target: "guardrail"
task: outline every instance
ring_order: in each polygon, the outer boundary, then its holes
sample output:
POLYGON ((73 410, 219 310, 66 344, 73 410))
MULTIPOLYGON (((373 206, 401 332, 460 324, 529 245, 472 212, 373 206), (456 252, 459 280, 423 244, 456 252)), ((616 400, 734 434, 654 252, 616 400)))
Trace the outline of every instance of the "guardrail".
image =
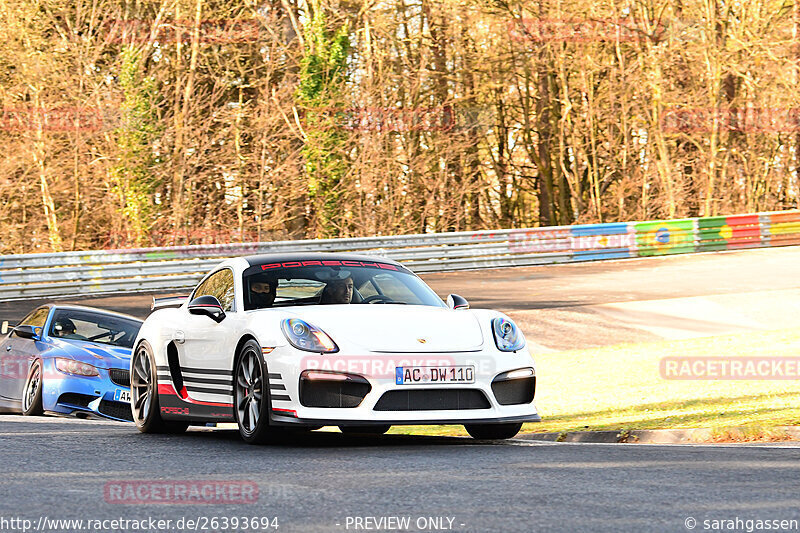
POLYGON ((718 217, 503 230, 339 239, 183 246, 178 247, 0 256, 0 300, 67 297, 135 292, 180 290, 194 286, 201 276, 225 257, 253 254, 307 251, 358 252, 384 256, 402 262, 417 273, 561 263, 800 244, 800 210, 718 217))

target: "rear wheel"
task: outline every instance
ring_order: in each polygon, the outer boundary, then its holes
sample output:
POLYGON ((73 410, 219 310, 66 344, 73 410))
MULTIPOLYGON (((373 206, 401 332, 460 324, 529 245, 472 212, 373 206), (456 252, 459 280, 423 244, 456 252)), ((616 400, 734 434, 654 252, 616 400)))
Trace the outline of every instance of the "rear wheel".
POLYGON ((339 426, 340 431, 344 434, 355 434, 378 435, 386 433, 391 427, 390 425, 366 425, 364 426, 339 426))
POLYGON ((42 385, 42 367, 41 363, 38 359, 32 366, 29 372, 23 392, 22 401, 22 413, 26 416, 39 416, 43 414, 42 385))
POLYGON ((136 348, 133 359, 131 379, 131 403, 133 418, 139 431, 143 433, 182 433, 187 429, 188 423, 165 421, 161 418, 157 392, 158 390, 156 365, 150 344, 143 340, 136 348))
POLYGON ((465 424, 465 429, 473 438, 481 440, 497 440, 514 438, 521 428, 523 423, 501 423, 499 424, 465 424))
POLYGON ((269 384, 260 345, 255 340, 249 340, 242 347, 237 358, 234 373, 234 415, 242 438, 246 443, 257 444, 274 441, 284 434, 279 429, 269 425, 269 417, 271 406, 269 399, 269 384))

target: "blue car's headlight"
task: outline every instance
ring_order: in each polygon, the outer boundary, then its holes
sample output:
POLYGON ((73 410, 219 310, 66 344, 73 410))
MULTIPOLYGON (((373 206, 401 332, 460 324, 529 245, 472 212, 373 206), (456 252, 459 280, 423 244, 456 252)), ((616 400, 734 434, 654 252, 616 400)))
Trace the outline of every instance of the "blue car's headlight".
POLYGON ((63 373, 88 377, 95 377, 100 375, 97 368, 89 364, 71 359, 57 357, 55 360, 55 365, 58 370, 63 373))
POLYGON ((286 319, 281 322, 282 330, 286 338, 292 346, 301 350, 322 353, 336 353, 339 349, 335 342, 322 330, 299 319, 286 319))
POLYGON ((525 344, 524 338, 515 324, 511 320, 504 318, 496 318, 492 320, 492 328, 496 346, 501 351, 510 352, 514 352, 524 348, 525 344))

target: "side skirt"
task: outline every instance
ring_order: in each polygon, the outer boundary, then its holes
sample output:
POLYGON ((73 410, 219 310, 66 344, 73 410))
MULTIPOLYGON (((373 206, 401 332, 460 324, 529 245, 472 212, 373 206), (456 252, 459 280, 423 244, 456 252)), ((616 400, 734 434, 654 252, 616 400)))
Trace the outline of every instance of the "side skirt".
POLYGON ((233 405, 228 403, 204 402, 188 398, 184 399, 178 396, 171 384, 160 384, 158 388, 158 397, 161 417, 166 420, 173 420, 187 422, 230 422, 234 421, 233 412, 233 405))

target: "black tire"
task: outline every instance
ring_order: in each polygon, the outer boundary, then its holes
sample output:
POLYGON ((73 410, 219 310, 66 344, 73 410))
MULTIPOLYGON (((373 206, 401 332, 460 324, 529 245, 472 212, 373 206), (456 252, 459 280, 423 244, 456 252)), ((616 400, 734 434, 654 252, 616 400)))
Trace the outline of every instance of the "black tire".
POLYGON ((175 434, 185 432, 189 423, 166 421, 161 418, 158 397, 157 368, 151 346, 146 341, 142 341, 136 348, 132 357, 131 374, 131 408, 134 422, 141 433, 162 433, 175 434))
POLYGON ((391 425, 375 425, 353 426, 339 426, 340 431, 344 434, 353 434, 376 435, 381 435, 386 433, 391 427, 391 425))
POLYGON ((235 420, 239 429, 240 435, 244 441, 250 444, 259 444, 276 442, 287 434, 279 428, 270 425, 271 401, 269 391, 269 382, 267 368, 263 358, 261 346, 255 341, 251 339, 244 343, 236 357, 233 375, 234 402, 233 407, 235 420))
POLYGON ((42 397, 43 383, 43 377, 42 364, 40 360, 36 360, 29 371, 22 394, 22 414, 25 416, 39 416, 43 415, 43 401, 42 397))
POLYGON ((466 431, 474 438, 480 440, 500 440, 513 438, 521 429, 523 423, 500 423, 498 424, 465 424, 466 431))

